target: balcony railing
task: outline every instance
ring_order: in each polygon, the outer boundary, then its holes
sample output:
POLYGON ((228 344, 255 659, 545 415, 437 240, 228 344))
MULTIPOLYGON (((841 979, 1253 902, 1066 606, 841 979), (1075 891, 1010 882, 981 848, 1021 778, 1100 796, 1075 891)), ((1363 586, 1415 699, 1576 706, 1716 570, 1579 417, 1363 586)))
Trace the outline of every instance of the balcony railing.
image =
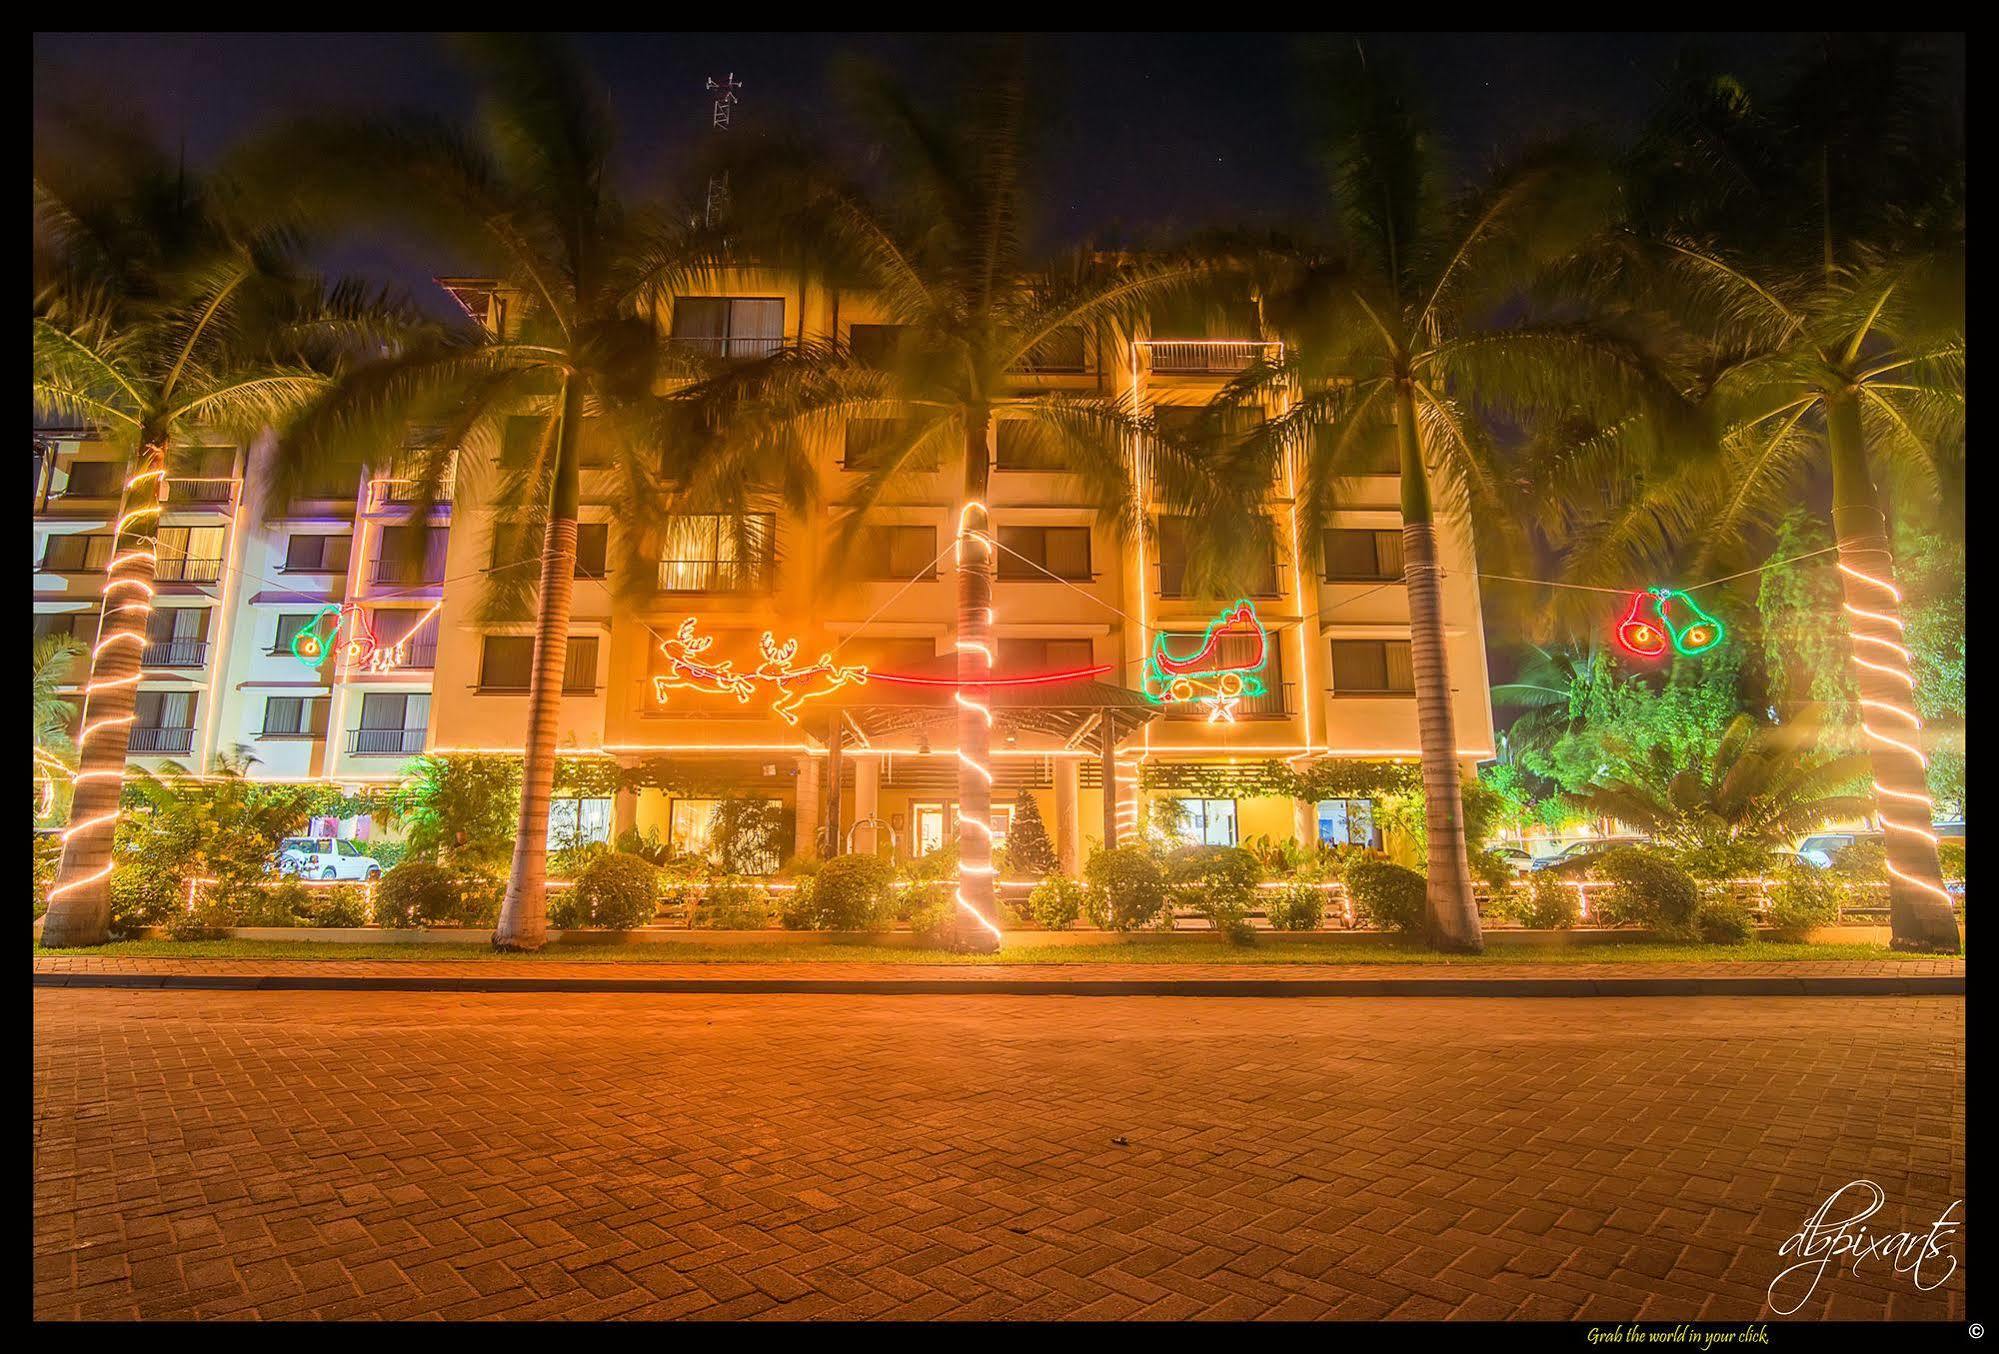
MULTIPOLYGON (((428 635, 423 638, 409 640, 403 643, 399 659, 393 668, 380 668, 379 671, 418 670, 426 671, 434 669, 437 650, 437 637, 428 635)), ((378 640, 376 653, 386 654, 396 649, 396 640, 378 640)))
POLYGON ((192 749, 192 727, 158 727, 136 726, 131 728, 128 749, 131 753, 186 753, 192 749))
MULTIPOLYGON (((394 477, 376 480, 377 501, 381 503, 407 504, 417 502, 421 497, 421 483, 417 478, 394 477)), ((437 486, 432 502, 438 505, 449 505, 453 500, 453 483, 447 480, 437 486)))
POLYGON ((1223 374, 1241 372, 1272 346, 1262 340, 1154 340, 1148 344, 1151 368, 1156 373, 1197 374, 1223 374))
POLYGON ((734 561, 714 560, 660 560, 658 566, 658 590, 662 592, 746 592, 762 590, 770 584, 771 562, 767 560, 734 561))
POLYGON ((218 557, 173 557, 159 559, 155 569, 155 580, 164 582, 209 583, 218 580, 222 566, 222 560, 218 557))
POLYGON ((170 504, 227 504, 230 500, 237 482, 232 478, 170 478, 166 485, 166 501, 170 504))
POLYGON ((673 336, 671 342, 710 357, 727 360, 747 360, 765 357, 777 352, 784 344, 783 337, 709 337, 673 336))
POLYGON ((443 582, 442 562, 389 558, 373 560, 370 573, 371 581, 377 584, 390 584, 408 586, 438 586, 443 582))
MULTIPOLYGON (((1287 719, 1293 714, 1292 692, 1294 683, 1272 683, 1264 695, 1255 697, 1236 697, 1232 713, 1236 721, 1287 719)), ((1210 705, 1204 700, 1170 703, 1163 710, 1169 720, 1208 722, 1212 714, 1210 705)))
POLYGON ((176 639, 149 643, 143 652, 142 665, 146 667, 173 668, 198 668, 206 665, 209 643, 204 640, 176 639))
POLYGON ((349 731, 348 750, 353 755, 404 755, 420 753, 423 749, 426 733, 424 728, 403 728, 373 729, 363 728, 349 731))

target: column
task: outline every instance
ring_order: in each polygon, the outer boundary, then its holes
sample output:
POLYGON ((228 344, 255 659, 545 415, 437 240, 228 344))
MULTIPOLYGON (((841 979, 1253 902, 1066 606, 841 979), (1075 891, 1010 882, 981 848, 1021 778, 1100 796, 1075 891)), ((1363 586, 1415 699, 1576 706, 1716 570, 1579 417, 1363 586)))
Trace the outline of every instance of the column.
MULTIPOLYGON (((864 821, 878 816, 880 782, 881 778, 881 759, 877 757, 862 757, 855 760, 854 824, 859 825, 864 821)), ((871 824, 854 832, 854 848, 858 853, 877 853, 883 835, 880 828, 871 824)))
POLYGON ((1072 878, 1080 877, 1080 758, 1062 757, 1054 761, 1055 797, 1055 831, 1058 866, 1061 873, 1072 878))
POLYGON ((1116 847, 1119 843, 1118 824, 1118 791, 1115 758, 1115 735, 1114 722, 1107 710, 1100 731, 1100 758, 1103 810, 1103 842, 1107 849, 1116 847))
POLYGON ((817 856, 817 834, 821 820, 821 759, 804 754, 796 759, 794 852, 802 858, 811 859, 817 856))
POLYGON ((1301 847, 1309 848, 1316 843, 1317 833, 1317 821, 1316 804, 1310 801, 1300 799, 1294 801, 1294 822, 1293 833, 1301 847))
POLYGON ((612 837, 614 845, 627 831, 635 831, 636 825, 638 790, 631 787, 622 787, 615 792, 613 799, 612 837))
POLYGON ((826 835, 826 852, 829 858, 842 854, 844 849, 841 798, 843 725, 836 714, 830 721, 827 738, 825 805, 826 835))

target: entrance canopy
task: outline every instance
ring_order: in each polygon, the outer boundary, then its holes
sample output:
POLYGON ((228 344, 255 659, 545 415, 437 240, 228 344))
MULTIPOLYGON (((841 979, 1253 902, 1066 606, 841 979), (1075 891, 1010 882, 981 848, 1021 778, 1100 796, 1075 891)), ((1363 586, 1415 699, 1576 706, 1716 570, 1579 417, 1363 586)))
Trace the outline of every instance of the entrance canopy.
MULTIPOLYGON (((1081 745, 1100 747, 1106 730, 1114 747, 1158 714, 1158 707, 1135 691, 1097 680, 1077 679, 1055 682, 1011 683, 1004 674, 984 689, 994 720, 993 741, 1028 748, 1060 749, 1081 745)), ((951 744, 958 714, 955 655, 943 655, 924 663, 899 665, 894 675, 922 679, 916 682, 895 681, 873 674, 866 683, 848 684, 821 703, 821 708, 844 716, 868 741, 916 738, 951 744)))

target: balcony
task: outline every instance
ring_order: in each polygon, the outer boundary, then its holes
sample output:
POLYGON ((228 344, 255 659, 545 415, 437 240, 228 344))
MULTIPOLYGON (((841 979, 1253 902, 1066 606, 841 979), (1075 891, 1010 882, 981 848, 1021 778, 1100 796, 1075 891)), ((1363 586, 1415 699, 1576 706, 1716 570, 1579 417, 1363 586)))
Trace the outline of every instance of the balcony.
POLYGON ((233 478, 169 478, 166 484, 165 500, 170 505, 227 505, 232 498, 237 481, 233 478))
MULTIPOLYGON (((355 674, 364 676, 372 674, 389 675, 404 671, 434 671, 438 641, 434 635, 418 640, 403 641, 399 658, 393 666, 370 668, 364 665, 353 670, 355 674)), ((378 639, 375 653, 385 655, 396 650, 398 641, 378 639)))
MULTIPOLYGON (((382 478, 374 482, 376 504, 410 504, 418 502, 421 498, 422 481, 409 477, 382 478)), ((438 506, 449 506, 453 500, 453 483, 448 479, 436 487, 433 503, 438 506)))
POLYGON ((370 567, 370 581, 376 584, 412 587, 441 587, 443 578, 441 561, 431 562, 389 558, 374 560, 370 567))
POLYGON ((670 341, 676 345, 713 359, 735 361, 752 360, 770 356, 783 347, 783 337, 709 337, 673 336, 670 341))
POLYGON ((1242 340, 1172 339, 1151 341, 1146 346, 1150 355, 1150 369, 1157 374, 1222 375, 1240 373, 1268 351, 1272 345, 1262 340, 1242 340))
POLYGON ((658 591, 665 593, 704 592, 736 593, 761 591, 770 587, 772 562, 768 560, 737 561, 721 560, 661 560, 658 564, 658 591))
POLYGON ((137 726, 130 730, 128 752, 135 754, 173 754, 190 752, 192 744, 192 727, 159 727, 137 726))
POLYGON ((180 557, 176 558, 162 558, 156 564, 154 577, 157 582, 212 583, 218 580, 222 569, 222 560, 218 557, 180 557))
MULTIPOLYGON (((1291 718, 1294 708, 1292 697, 1294 683, 1273 683, 1264 695, 1256 697, 1237 697, 1233 712, 1235 721, 1280 720, 1291 718)), ((1170 721, 1207 722, 1211 716, 1210 706, 1204 700, 1170 703, 1164 709, 1164 716, 1170 721)))
POLYGON ((150 668, 199 668, 206 665, 209 645, 205 640, 176 639, 149 643, 143 651, 142 666, 150 668))
POLYGON ((395 728, 373 729, 364 728, 349 731, 348 752, 354 755, 413 755, 422 752, 427 731, 422 728, 395 728))

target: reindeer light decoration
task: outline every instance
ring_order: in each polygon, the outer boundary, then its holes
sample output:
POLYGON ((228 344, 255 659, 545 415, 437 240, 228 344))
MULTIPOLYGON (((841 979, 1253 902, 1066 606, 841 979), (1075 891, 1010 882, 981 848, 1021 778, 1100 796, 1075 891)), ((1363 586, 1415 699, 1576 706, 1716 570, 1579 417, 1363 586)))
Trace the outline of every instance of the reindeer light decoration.
POLYGON ((794 727, 798 722, 797 710, 808 701, 824 697, 850 683, 864 684, 868 675, 865 666, 836 666, 829 651, 808 667, 793 667, 798 645, 795 637, 780 646, 768 630, 759 641, 763 661, 752 673, 735 672, 732 661, 710 662, 701 657, 714 643, 713 638, 696 634, 697 618, 688 617, 673 636, 659 644, 668 661, 668 673, 652 676, 656 701, 665 704, 671 689, 733 695, 741 704, 748 704, 760 683, 774 688, 770 709, 794 727))

